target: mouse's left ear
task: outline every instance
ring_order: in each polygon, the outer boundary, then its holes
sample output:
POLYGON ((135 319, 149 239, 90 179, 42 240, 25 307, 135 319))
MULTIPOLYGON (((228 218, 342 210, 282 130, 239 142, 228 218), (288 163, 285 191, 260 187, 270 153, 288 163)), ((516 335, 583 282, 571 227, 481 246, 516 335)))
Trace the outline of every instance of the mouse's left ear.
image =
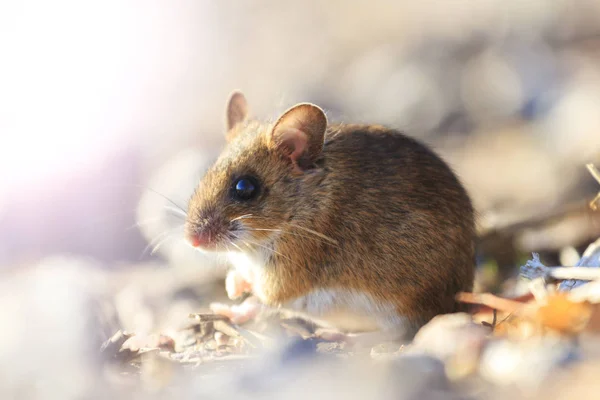
POLYGON ((237 125, 246 121, 248 114, 248 104, 245 97, 241 91, 235 91, 230 94, 226 109, 226 138, 229 142, 234 137, 236 133, 234 129, 237 125))
POLYGON ((269 135, 269 144, 281 151, 290 158, 295 168, 301 170, 308 168, 317 158, 320 154, 322 150, 324 142, 324 137, 327 126, 327 119, 323 110, 314 104, 302 103, 292 107, 282 114, 274 125, 269 135))

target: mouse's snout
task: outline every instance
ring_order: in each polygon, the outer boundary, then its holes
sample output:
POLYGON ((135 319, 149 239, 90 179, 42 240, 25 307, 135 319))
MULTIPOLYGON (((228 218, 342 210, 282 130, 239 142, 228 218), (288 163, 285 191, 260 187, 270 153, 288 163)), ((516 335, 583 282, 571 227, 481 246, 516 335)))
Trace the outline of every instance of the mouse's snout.
POLYGON ((207 233, 201 232, 200 233, 196 232, 186 232, 186 238, 189 243, 192 247, 203 247, 210 243, 210 237, 207 233))
POLYGON ((215 218, 204 218, 200 220, 187 221, 185 227, 185 238, 190 245, 196 248, 200 248, 209 250, 215 248, 220 242, 223 236, 222 227, 215 218))
POLYGON ((185 230, 185 237, 187 241, 192 247, 199 248, 207 249, 215 246, 219 235, 217 233, 203 227, 200 227, 195 224, 188 223, 185 230))

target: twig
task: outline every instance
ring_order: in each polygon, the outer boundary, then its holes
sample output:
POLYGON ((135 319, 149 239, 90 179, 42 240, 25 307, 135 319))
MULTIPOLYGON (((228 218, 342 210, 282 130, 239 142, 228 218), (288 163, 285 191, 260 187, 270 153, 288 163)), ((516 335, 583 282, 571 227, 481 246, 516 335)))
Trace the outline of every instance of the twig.
POLYGON ((577 267, 565 267, 561 266, 553 267, 544 267, 540 270, 530 275, 522 274, 529 279, 533 279, 541 277, 552 280, 576 280, 591 281, 600 279, 600 268, 589 267, 585 266, 577 267), (531 275, 534 278, 530 278, 531 275))
POLYGON ((206 313, 192 313, 188 316, 202 323, 213 322, 215 330, 220 331, 231 337, 243 339, 245 341, 251 346, 255 348, 259 348, 263 347, 263 343, 261 342, 265 337, 257 333, 252 332, 232 323, 228 317, 223 315, 206 313))
POLYGON ((599 185, 600 183, 600 171, 591 163, 586 165, 590 173, 598 183, 599 185))
MULTIPOLYGON (((600 184, 600 172, 592 163, 586 165, 587 168, 590 173, 599 184, 600 184)), ((589 205, 592 210, 597 211, 599 208, 598 204, 600 204, 600 190, 592 201, 591 201, 589 205)))
POLYGON ((590 207, 593 211, 597 211, 599 209, 598 204, 600 204, 600 191, 596 196, 590 203, 590 207))
POLYGON ((456 297, 457 301, 469 304, 474 304, 483 305, 493 309, 512 313, 521 309, 527 304, 518 301, 502 298, 488 293, 478 294, 466 292, 461 292, 456 297))

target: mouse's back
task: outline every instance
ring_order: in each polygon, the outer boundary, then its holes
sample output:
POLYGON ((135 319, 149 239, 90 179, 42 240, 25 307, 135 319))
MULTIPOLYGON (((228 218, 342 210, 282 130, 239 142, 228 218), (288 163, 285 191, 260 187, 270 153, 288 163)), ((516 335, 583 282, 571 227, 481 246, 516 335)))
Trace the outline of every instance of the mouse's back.
POLYGON ((468 195, 456 176, 447 164, 425 145, 396 131, 379 126, 351 125, 331 125, 327 132, 321 158, 316 163, 327 172, 320 186, 327 188, 328 203, 331 208, 325 230, 327 235, 337 240, 340 247, 330 256, 339 267, 335 274, 331 273, 330 286, 349 286, 386 301, 392 300, 401 314, 416 320, 426 320, 440 313, 456 310, 455 293, 472 289, 474 273, 474 212, 468 195))

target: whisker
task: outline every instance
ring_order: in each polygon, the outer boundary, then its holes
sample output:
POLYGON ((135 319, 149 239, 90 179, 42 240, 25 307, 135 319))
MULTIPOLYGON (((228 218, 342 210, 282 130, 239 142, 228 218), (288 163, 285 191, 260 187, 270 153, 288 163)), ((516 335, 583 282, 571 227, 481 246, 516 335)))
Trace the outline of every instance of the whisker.
POLYGON ((253 215, 251 214, 246 214, 235 218, 229 221, 231 222, 229 223, 234 222, 242 219, 249 218, 253 217, 253 215))
POLYGON ((234 241, 229 240, 229 243, 233 245, 235 247, 241 252, 243 253, 243 250, 237 245, 233 242, 234 241))
MULTIPOLYGON (((163 232, 158 235, 148 243, 149 244, 145 247, 140 256, 140 258, 144 256, 149 249, 155 246, 157 242, 161 242, 166 237, 164 236, 168 237, 173 234, 178 230, 183 228, 184 226, 185 225, 180 225, 178 226, 163 232)), ((152 249, 154 250, 150 253, 152 255, 157 250, 152 249)))
MULTIPOLYGON (((230 249, 227 242, 223 242, 224 246, 225 246, 226 252, 230 252, 230 249)), ((231 241, 228 242, 231 243, 231 241)))
POLYGON ((338 241, 325 235, 321 233, 305 227, 296 224, 292 224, 288 223, 288 225, 289 225, 313 234, 336 245, 339 245, 338 241))
MULTIPOLYGON (((157 217, 148 218, 144 220, 140 221, 137 222, 130 226, 125 229, 125 231, 128 231, 135 228, 139 228, 143 226, 149 225, 150 223, 158 221, 164 218, 163 216, 155 216, 157 217)), ((174 215, 177 216, 182 216, 185 218, 187 215, 180 210, 176 208, 169 206, 165 206, 164 208, 175 213, 174 215)))
POLYGON ((176 215, 184 217, 184 218, 187 217, 187 213, 181 209, 170 206, 164 206, 164 209, 171 211, 176 215))
POLYGON ((107 184, 101 186, 108 188, 130 188, 135 187, 143 190, 147 190, 161 197, 166 200, 174 206, 179 210, 185 213, 186 211, 185 207, 183 207, 176 202, 165 195, 150 187, 148 185, 131 183, 132 184, 107 184))
POLYGON ((293 261, 291 258, 273 249, 255 242, 249 241, 248 241, 250 244, 261 247, 262 248, 276 254, 289 260, 289 261, 293 261))
POLYGON ((135 228, 139 228, 148 225, 161 219, 162 219, 161 215, 156 217, 150 218, 144 219, 146 220, 139 221, 130 226, 125 229, 125 231, 128 231, 135 228))
POLYGON ((150 253, 150 255, 154 255, 162 245, 170 239, 174 238, 173 237, 174 232, 168 234, 165 238, 155 245, 150 253))
MULTIPOLYGON (((294 224, 288 222, 287 224, 292 227, 294 227, 300 229, 317 236, 333 244, 338 245, 339 243, 338 241, 328 236, 321 233, 308 228, 304 227, 300 225, 294 224)), ((240 217, 250 218, 261 218, 259 217, 253 216, 252 214, 248 214, 243 216, 235 218, 234 220, 241 219, 245 219, 240 217)))
POLYGON ((231 233, 232 235, 243 242, 249 247, 251 247, 247 244, 250 243, 252 245, 258 246, 271 252, 287 259, 292 262, 294 261, 290 258, 281 253, 276 251, 273 249, 255 242, 250 241, 248 240, 242 239, 238 236, 233 233, 231 233))
MULTIPOLYGON (((239 240, 249 248, 252 249, 252 248, 248 242, 257 246, 261 247, 278 255, 288 260, 293 263, 295 262, 290 257, 286 256, 275 250, 264 246, 258 243, 256 243, 242 239, 239 236, 232 232, 229 233, 239 240)), ((309 270, 307 271, 314 277, 318 279, 318 278, 317 274, 313 271, 309 270)), ((243 250, 237 245, 231 241, 229 242, 236 247, 243 253, 243 250)), ((288 274, 291 278, 292 274, 291 271, 288 271, 288 274)))
POLYGON ((286 234, 299 237, 313 240, 317 240, 323 243, 326 243, 334 245, 337 247, 337 242, 333 243, 330 241, 325 240, 321 240, 320 237, 311 236, 307 235, 303 235, 298 233, 287 231, 280 229, 255 228, 252 228, 244 227, 244 230, 253 231, 261 231, 276 232, 284 234, 286 234))
POLYGON ((174 201, 163 194, 147 186, 137 185, 135 186, 148 190, 152 192, 166 200, 174 206, 179 210, 185 214, 183 215, 187 215, 185 208, 181 206, 174 201))

